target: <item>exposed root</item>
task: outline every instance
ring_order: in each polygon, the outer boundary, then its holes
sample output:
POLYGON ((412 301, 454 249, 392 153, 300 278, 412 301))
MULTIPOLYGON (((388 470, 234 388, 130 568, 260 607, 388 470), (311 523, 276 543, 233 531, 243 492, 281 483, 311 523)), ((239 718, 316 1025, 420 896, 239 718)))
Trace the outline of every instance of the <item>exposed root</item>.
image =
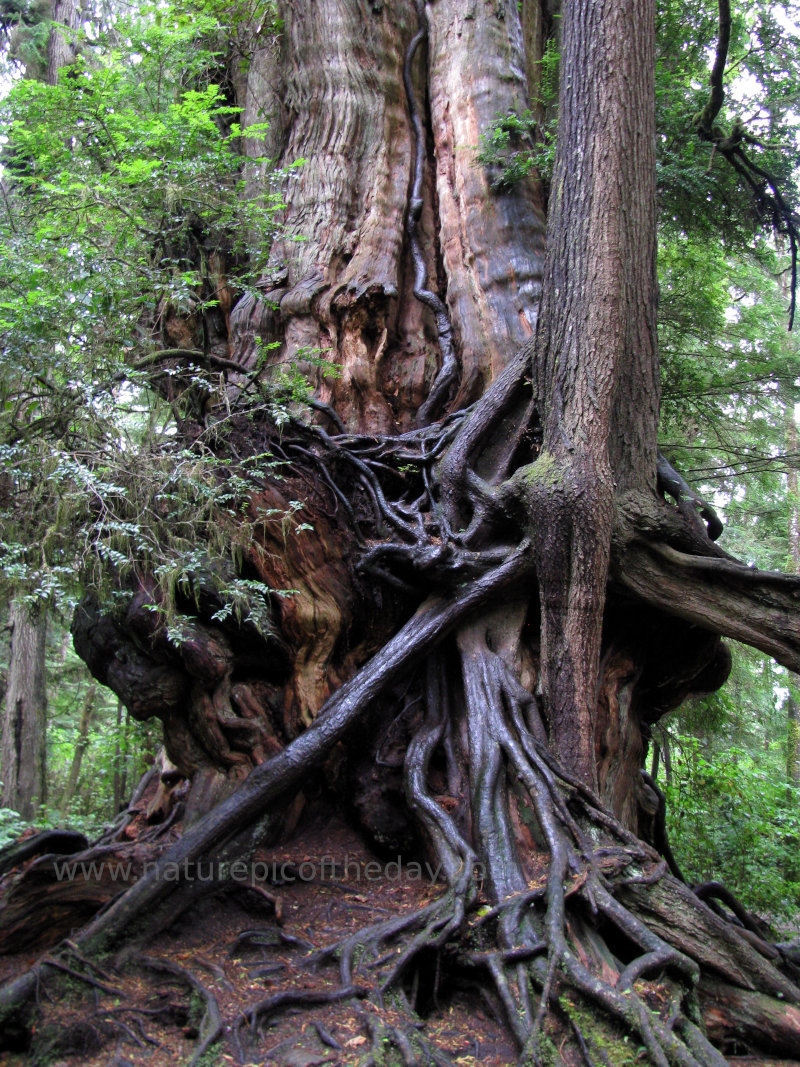
POLYGON ((231 1044, 239 1051, 239 1063, 245 1062, 243 1047, 243 1039, 257 1035, 266 1021, 287 1010, 315 1007, 355 998, 361 999, 369 993, 364 987, 351 985, 336 989, 321 991, 299 990, 285 990, 265 998, 253 1004, 234 1019, 230 1027, 231 1044))
MULTIPOLYGON (((485 972, 524 1062, 541 1063, 548 1027, 565 1013, 560 1000, 570 989, 614 1025, 637 1035, 652 1064, 662 1067, 721 1067, 725 1060, 699 1029, 694 1000, 700 972, 697 962, 661 937, 631 907, 627 893, 643 893, 671 881, 656 853, 624 828, 581 781, 562 771, 548 748, 537 700, 521 684, 503 656, 489 645, 485 616, 480 622, 462 623, 456 641, 463 677, 463 703, 451 701, 447 657, 431 653, 415 690, 424 706, 406 750, 404 774, 407 803, 447 881, 446 892, 423 908, 384 919, 315 954, 316 964, 338 958, 340 985, 330 991, 282 990, 252 1005, 235 1019, 230 1038, 236 1049, 279 1011, 411 989, 411 1009, 417 1009, 421 973, 435 989, 455 971, 485 972), (443 775, 457 791, 459 780, 451 768, 459 763, 469 768, 468 794, 453 806, 440 801, 443 775), (519 848, 519 824, 534 825, 538 850, 524 855, 519 848), (655 995, 668 988, 668 1001, 655 995)), ((362 1063, 378 1063, 377 1051, 389 1044, 404 1063, 446 1062, 412 1030, 366 1017, 373 1044, 362 1063)), ((220 1036, 221 1024, 214 996, 192 973, 167 961, 147 958, 141 962, 179 977, 203 998, 206 1008, 193 1063, 220 1036)), ((311 946, 273 928, 244 931, 233 949, 291 943, 305 950, 311 946)), ((45 958, 28 979, 34 985, 45 968, 60 970, 107 991, 109 974, 76 973, 67 956, 45 958)), ((592 1035, 571 1015, 561 1035, 586 1062, 597 1062, 592 1035)), ((103 917, 62 949, 88 968, 103 917)), ((340 692, 346 714, 363 714, 364 681, 340 692)), ((449 629, 450 615, 432 609, 425 639, 449 629)), ((339 725, 313 744, 325 752, 343 727, 339 725)), ((274 780, 261 799, 281 792, 274 780)), ((319 730, 317 723, 286 753, 319 730)), ((225 838, 218 830, 214 847, 225 838)))
POLYGON ((139 956, 137 962, 141 965, 152 970, 166 973, 178 978, 203 1000, 204 1012, 198 1026, 198 1040, 187 1067, 195 1067, 205 1054, 222 1035, 223 1029, 222 1020, 217 1000, 212 991, 187 969, 170 961, 155 957, 139 956))
MULTIPOLYGON (((447 884, 440 897, 418 910, 386 917, 315 954, 316 964, 338 960, 340 985, 331 991, 283 990, 253 1004, 234 1020, 230 1039, 236 1050, 276 1012, 395 992, 409 997, 411 1011, 434 999, 452 972, 489 975, 492 999, 526 1060, 540 1064, 555 1020, 562 1020, 559 1035, 586 1064, 604 1060, 590 1031, 561 1003, 566 994, 579 996, 602 1025, 635 1033, 657 1067, 718 1067, 725 1062, 701 1031, 694 1002, 704 960, 646 916, 642 902, 658 896, 681 901, 692 894, 669 875, 661 856, 607 811, 584 779, 563 769, 548 745, 553 726, 537 693, 545 672, 520 671, 522 636, 537 590, 525 519, 496 487, 514 470, 521 450, 535 451, 533 402, 523 353, 471 412, 397 437, 369 438, 296 425, 297 437, 277 446, 289 465, 312 472, 365 547, 362 565, 418 601, 421 588, 429 596, 388 644, 329 699, 312 725, 280 753, 256 768, 237 791, 164 851, 156 866, 66 944, 0 992, 0 1016, 22 1028, 41 979, 55 969, 107 992, 114 988, 90 958, 98 949, 146 934, 148 924, 192 900, 191 892, 173 894, 175 881, 163 877, 168 865, 228 860, 253 847, 255 829, 366 716, 384 715, 388 730, 409 731, 402 771, 407 808, 447 884), (413 492, 399 497, 399 468, 414 464, 413 492), (400 707, 382 708, 380 698, 403 680, 400 707), (496 436, 492 462, 478 463, 486 436, 496 436), (509 433, 497 431, 501 416, 512 425, 509 433)), ((760 630, 772 618, 774 643, 792 663, 800 646, 786 623, 797 588, 717 557, 694 557, 667 546, 647 547, 632 534, 622 584, 642 602, 663 607, 674 589, 723 579, 741 620, 755 588, 763 598, 760 630)), ((372 1045, 362 1064, 377 1063, 386 1044, 407 1064, 447 1061, 411 1028, 365 1015, 372 1045)), ((729 967, 754 985, 767 973, 771 997, 800 1002, 800 996, 765 951, 758 958, 722 914, 714 929, 737 942, 729 967)), ((218 1039, 221 1025, 214 996, 190 971, 149 957, 145 964, 178 977, 202 997, 206 1008, 193 1063, 218 1039)), ((279 943, 311 948, 273 929, 242 933, 233 950, 279 943)), ((694 622, 708 621, 688 593, 678 609, 694 622)), ((758 1020, 770 1018, 771 1006, 747 1004, 758 1020)), ((279 965, 256 960, 261 975, 279 965)), ((719 890, 704 891, 737 909, 719 890)))
MULTIPOLYGON (((441 662, 430 660, 425 687, 427 711, 407 750, 406 771, 407 797, 450 884, 446 892, 427 907, 374 924, 316 955, 317 964, 338 956, 342 986, 348 989, 359 975, 371 976, 385 993, 421 966, 479 968, 488 972, 507 1024, 521 1049, 521 1059, 539 1063, 544 1021, 566 989, 574 989, 628 1032, 634 1032, 657 1067, 719 1067, 726 1062, 698 1028, 693 996, 701 972, 696 962, 657 935, 615 895, 621 887, 651 885, 667 877, 663 863, 607 813, 587 788, 560 772, 542 742, 526 724, 534 718, 531 695, 522 691, 502 659, 481 643, 474 629, 465 628, 458 637, 464 668, 470 766, 479 771, 472 782, 471 803, 474 850, 467 844, 450 815, 432 797, 427 783, 432 760, 443 744, 447 707, 440 688, 441 662), (512 833, 507 783, 511 775, 523 786, 550 855, 545 884, 530 885, 512 833), (579 933, 587 917, 606 943, 627 946, 619 957, 608 952, 607 974, 594 973, 584 962, 586 947, 579 933), (662 1011, 655 1010, 639 989, 659 988, 667 974, 678 993, 662 1011), (490 906, 484 906, 472 871, 482 864, 490 906), (655 869, 646 875, 617 876, 627 868, 649 864, 655 869), (611 860, 612 875, 604 873, 611 860)), ((572 1021, 571 1037, 586 1062, 592 1062, 591 1042, 572 1021)))
POLYGON ((41 962, 42 966, 56 970, 73 978, 78 981, 93 987, 104 992, 119 996, 120 990, 113 986, 107 983, 94 978, 90 975, 79 971, 60 960, 52 956, 45 956, 41 962))
POLYGON ((417 412, 417 424, 424 426, 436 418, 457 378, 459 369, 455 354, 452 326, 447 309, 438 295, 427 288, 427 270, 417 231, 418 222, 423 208, 422 189, 426 151, 425 134, 416 101, 412 77, 413 61, 419 46, 428 39, 428 22, 423 0, 416 0, 418 31, 409 44, 405 58, 403 72, 405 91, 415 139, 415 155, 413 184, 409 200, 406 230, 414 266, 414 280, 413 291, 416 298, 434 313, 442 363, 428 396, 417 412))
MULTIPOLYGON (((729 889, 716 880, 692 886, 694 893, 699 899, 709 903, 719 901, 728 907, 742 927, 761 939, 767 932, 765 925, 758 920, 746 910, 741 902, 729 889)), ((723 911, 723 917, 728 919, 723 911)))

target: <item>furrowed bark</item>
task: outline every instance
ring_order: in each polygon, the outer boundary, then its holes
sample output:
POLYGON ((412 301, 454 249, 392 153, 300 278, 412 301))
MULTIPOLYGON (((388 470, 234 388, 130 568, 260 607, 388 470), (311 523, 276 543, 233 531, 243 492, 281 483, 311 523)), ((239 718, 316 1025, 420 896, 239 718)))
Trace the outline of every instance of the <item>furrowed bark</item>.
POLYGON ((655 341, 655 300, 654 11, 651 2, 567 2, 563 12, 564 69, 576 73, 561 80, 559 139, 549 208, 548 249, 544 289, 533 361, 545 415, 542 452, 529 471, 515 475, 521 500, 536 531, 537 570, 541 589, 543 686, 554 748, 588 784, 596 781, 594 746, 595 695, 606 584, 610 556, 615 492, 652 489, 659 391, 655 341))
POLYGON ((45 651, 47 620, 44 608, 31 607, 22 596, 12 601, 9 613, 9 627, 11 632, 9 669, 5 697, 5 712, 2 734, 2 805, 17 811, 25 820, 33 820, 47 799, 46 756, 46 710, 47 706, 45 664, 45 651))

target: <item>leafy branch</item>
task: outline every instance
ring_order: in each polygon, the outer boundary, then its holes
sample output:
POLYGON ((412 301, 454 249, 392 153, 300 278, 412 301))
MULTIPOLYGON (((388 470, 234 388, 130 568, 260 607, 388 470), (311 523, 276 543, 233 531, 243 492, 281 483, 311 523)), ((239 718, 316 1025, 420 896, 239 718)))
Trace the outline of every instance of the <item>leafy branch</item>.
POLYGON ((731 36, 731 13, 730 0, 718 0, 719 20, 719 32, 714 64, 710 76, 710 95, 703 109, 695 117, 694 124, 699 137, 713 144, 713 152, 721 154, 746 184, 760 213, 769 218, 775 232, 788 238, 790 248, 791 268, 789 331, 793 326, 796 308, 798 273, 798 250, 800 246, 800 233, 797 214, 783 195, 779 181, 771 171, 753 159, 746 147, 764 147, 762 143, 748 131, 743 121, 737 117, 727 133, 716 122, 725 101, 724 78, 731 36))

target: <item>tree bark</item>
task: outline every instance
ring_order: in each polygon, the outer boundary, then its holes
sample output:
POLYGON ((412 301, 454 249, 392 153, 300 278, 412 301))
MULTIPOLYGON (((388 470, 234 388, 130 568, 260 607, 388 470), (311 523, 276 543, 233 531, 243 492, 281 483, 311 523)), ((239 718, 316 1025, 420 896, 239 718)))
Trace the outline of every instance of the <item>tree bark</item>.
POLYGON ((9 612, 10 652, 2 740, 2 756, 3 806, 12 808, 27 820, 35 819, 41 806, 47 799, 46 756, 47 707, 45 658, 47 619, 43 609, 32 608, 22 597, 12 600, 9 612))
POLYGON ((52 21, 47 48, 47 63, 46 80, 49 85, 57 85, 60 70, 73 62, 76 54, 74 43, 75 33, 79 25, 81 10, 77 0, 52 0, 52 21))
POLYGON ((654 9, 652 3, 589 0, 564 5, 562 69, 573 73, 561 81, 558 149, 551 193, 546 276, 534 357, 539 392, 546 415, 541 456, 531 470, 531 518, 538 528, 538 570, 542 608, 542 668, 553 746, 567 766, 590 784, 596 784, 595 745, 595 695, 616 493, 652 490, 659 401, 658 367, 655 350, 655 202, 654 9))
MULTIPOLYGON (((255 337, 282 342, 272 360, 301 362, 307 350, 320 351, 341 371, 337 380, 319 380, 320 399, 332 402, 349 429, 374 433, 409 428, 435 376, 439 359, 433 315, 412 295, 413 271, 403 233, 414 151, 402 77, 404 54, 418 23, 412 0, 376 7, 365 0, 318 3, 310 22, 302 0, 280 4, 285 26, 283 64, 270 81, 285 86, 283 105, 275 118, 280 125, 281 165, 306 160, 286 193, 285 237, 273 246, 261 301, 245 296, 232 315, 232 357, 247 368, 255 362, 255 337)), ((498 110, 524 110, 528 105, 523 41, 516 3, 462 5, 448 2, 431 6, 427 56, 421 53, 413 68, 417 95, 423 102, 427 162, 420 224, 428 277, 434 279, 450 312, 461 373, 458 403, 474 399, 533 333, 542 266, 544 228, 541 191, 530 181, 500 197, 490 195, 488 176, 473 161, 479 135, 498 110)))
MULTIPOLYGON (((798 483, 797 459, 799 451, 798 433, 794 405, 788 401, 785 405, 786 451, 790 459, 787 475, 787 485, 789 505, 788 537, 789 555, 787 570, 793 574, 800 574, 800 487, 798 483)), ((797 685, 800 680, 795 673, 791 679, 786 706, 786 782, 795 790, 800 789, 800 711, 795 694, 797 685)), ((797 851, 800 844, 796 839, 791 838, 786 842, 791 854, 795 854, 795 861, 788 863, 784 873, 787 880, 800 880, 800 861, 797 857, 797 851)), ((794 798, 790 791, 789 798, 791 804, 794 798)))

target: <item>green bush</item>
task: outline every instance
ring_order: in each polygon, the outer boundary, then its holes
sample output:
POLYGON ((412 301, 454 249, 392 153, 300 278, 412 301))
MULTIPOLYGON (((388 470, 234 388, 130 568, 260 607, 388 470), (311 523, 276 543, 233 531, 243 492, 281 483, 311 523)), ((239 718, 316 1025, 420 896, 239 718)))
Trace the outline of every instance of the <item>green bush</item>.
POLYGON ((713 758, 707 758, 702 741, 688 734, 679 734, 673 738, 672 782, 666 786, 668 830, 673 849, 686 877, 695 882, 720 880, 736 893, 747 907, 760 913, 787 916, 800 907, 800 893, 798 845, 800 841, 800 791, 787 785, 783 771, 783 753, 780 744, 774 744, 756 760, 746 749, 735 745, 714 752, 713 758))

